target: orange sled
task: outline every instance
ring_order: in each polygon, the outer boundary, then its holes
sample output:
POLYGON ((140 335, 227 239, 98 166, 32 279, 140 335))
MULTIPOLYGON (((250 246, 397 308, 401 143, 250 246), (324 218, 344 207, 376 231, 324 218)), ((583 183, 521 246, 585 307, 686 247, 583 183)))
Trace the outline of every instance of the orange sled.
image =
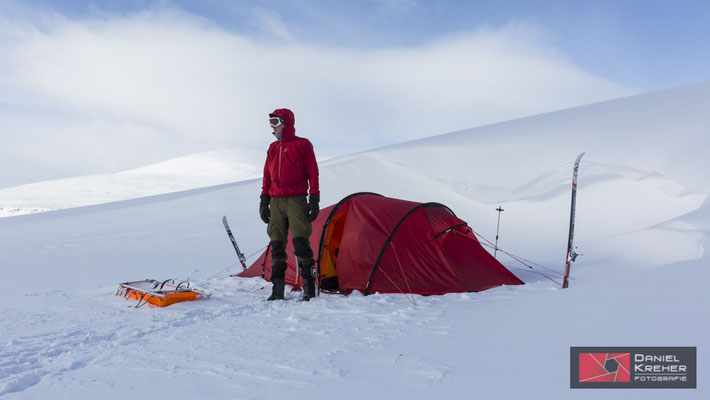
POLYGON ((163 307, 179 302, 188 301, 192 301, 201 298, 209 298, 211 294, 195 288, 190 288, 190 284, 187 280, 175 285, 174 279, 169 279, 161 282, 152 279, 138 281, 121 283, 117 290, 116 295, 120 295, 129 300, 129 298, 138 300, 137 308, 147 303, 154 306, 163 307))

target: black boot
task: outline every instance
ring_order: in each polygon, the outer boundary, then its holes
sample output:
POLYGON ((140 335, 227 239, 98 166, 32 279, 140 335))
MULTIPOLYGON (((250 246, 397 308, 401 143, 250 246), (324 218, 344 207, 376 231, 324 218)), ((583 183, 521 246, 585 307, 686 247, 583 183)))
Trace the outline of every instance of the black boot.
MULTIPOLYGON (((285 272, 287 268, 287 264, 284 260, 280 260, 272 260, 271 278, 270 279, 273 285, 272 294, 267 300, 280 300, 284 299, 285 277, 285 272)), ((272 242, 273 247, 277 247, 276 245, 283 242, 272 242)))
POLYGON ((304 282, 303 293, 302 301, 308 301, 315 296, 315 283, 314 283, 316 275, 314 266, 315 262, 311 257, 310 259, 306 259, 299 263, 300 272, 304 282))
POLYGON ((313 280, 309 281, 304 282, 302 301, 309 301, 311 297, 312 298, 315 297, 315 285, 313 280))
POLYGON ((283 279, 273 279, 272 282, 273 283, 272 292, 271 296, 267 299, 268 301, 279 300, 283 300, 284 298, 285 280, 283 279))

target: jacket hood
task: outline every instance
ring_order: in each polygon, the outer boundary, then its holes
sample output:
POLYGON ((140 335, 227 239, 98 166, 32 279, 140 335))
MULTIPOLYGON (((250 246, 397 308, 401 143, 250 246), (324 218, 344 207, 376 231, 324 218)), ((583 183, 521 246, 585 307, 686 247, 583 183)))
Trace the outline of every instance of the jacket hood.
POLYGON ((268 115, 271 116, 276 116, 281 118, 284 122, 285 127, 282 132, 282 140, 287 140, 295 137, 295 117, 292 111, 286 108, 277 109, 268 115))

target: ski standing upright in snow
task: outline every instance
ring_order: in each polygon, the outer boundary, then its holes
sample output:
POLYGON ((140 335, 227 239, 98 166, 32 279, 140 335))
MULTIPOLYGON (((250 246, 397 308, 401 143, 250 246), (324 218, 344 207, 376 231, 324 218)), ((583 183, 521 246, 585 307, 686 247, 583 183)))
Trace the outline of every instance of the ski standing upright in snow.
POLYGON ((243 270, 247 270, 246 262, 246 258, 244 254, 240 250, 232 233, 229 225, 226 216, 223 216, 222 222, 237 254, 240 262, 242 264, 243 270))
POLYGON ((570 264, 575 261, 578 255, 574 250, 573 244, 576 209, 576 200, 577 184, 578 170, 580 162, 585 153, 583 152, 577 156, 573 170, 573 179, 571 200, 570 224, 569 229, 568 244, 566 256, 565 269, 562 287, 567 289, 569 282, 570 264))

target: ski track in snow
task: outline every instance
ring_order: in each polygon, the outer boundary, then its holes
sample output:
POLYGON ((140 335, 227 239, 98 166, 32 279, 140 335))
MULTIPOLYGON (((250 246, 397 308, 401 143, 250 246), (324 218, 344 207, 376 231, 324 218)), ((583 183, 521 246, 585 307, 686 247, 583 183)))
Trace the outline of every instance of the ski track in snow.
POLYGON ((108 333, 86 332, 82 330, 76 330, 68 333, 54 332, 21 337, 10 342, 6 350, 0 351, 0 381, 5 385, 0 388, 0 395, 7 393, 20 392, 40 383, 46 376, 56 376, 85 367, 91 359, 90 355, 83 359, 77 359, 75 352, 84 353, 91 347, 91 352, 106 349, 106 344, 111 342, 117 337, 116 333, 108 333))
MULTIPOLYGON (((449 328, 446 324, 435 323, 442 313, 437 300, 416 296, 416 306, 401 295, 376 295, 365 298, 356 293, 348 297, 340 295, 324 295, 308 303, 297 301, 298 293, 287 293, 287 300, 282 302, 264 302, 271 285, 259 279, 224 278, 212 281, 204 287, 222 294, 211 299, 159 309, 148 307, 133 309, 135 302, 117 297, 109 299, 86 298, 87 302, 97 301, 103 306, 96 310, 90 309, 67 330, 65 326, 35 334, 26 334, 39 326, 52 326, 53 313, 34 312, 29 316, 23 312, 6 313, 3 319, 9 323, 12 339, 4 343, 0 352, 0 395, 22 392, 44 382, 48 385, 69 380, 82 369, 129 368, 134 364, 149 369, 165 369, 160 355, 169 352, 169 360, 178 355, 181 361, 162 372, 178 376, 196 368, 204 374, 214 375, 211 379, 238 380, 243 384, 246 378, 255 379, 255 385, 270 383, 306 388, 324 378, 346 378, 353 374, 361 375, 360 368, 386 371, 394 368, 412 385, 426 385, 441 381, 448 367, 414 355, 396 354, 383 358, 380 352, 387 352, 386 344, 408 335, 447 336, 449 328), (298 357, 286 353, 279 362, 263 358, 263 348, 273 343, 292 348, 298 357), (311 339, 325 346, 310 354, 301 350, 311 339), (187 336, 191 348, 187 351, 171 348, 171 344, 184 342, 187 336), (366 365, 357 364, 363 357, 374 361, 366 365)), ((48 297, 62 298, 66 297, 56 292, 48 297)))

